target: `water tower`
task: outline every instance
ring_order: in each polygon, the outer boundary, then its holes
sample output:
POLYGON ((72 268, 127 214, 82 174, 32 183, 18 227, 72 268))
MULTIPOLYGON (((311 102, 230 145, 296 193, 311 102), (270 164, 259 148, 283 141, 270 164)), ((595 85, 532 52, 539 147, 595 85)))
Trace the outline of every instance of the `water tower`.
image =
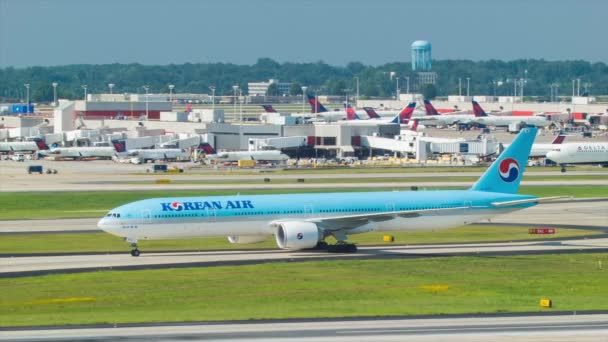
POLYGON ((431 44, 427 41, 420 40, 418 41, 414 41, 411 46, 411 54, 412 71, 421 71, 423 72, 431 70, 431 44))

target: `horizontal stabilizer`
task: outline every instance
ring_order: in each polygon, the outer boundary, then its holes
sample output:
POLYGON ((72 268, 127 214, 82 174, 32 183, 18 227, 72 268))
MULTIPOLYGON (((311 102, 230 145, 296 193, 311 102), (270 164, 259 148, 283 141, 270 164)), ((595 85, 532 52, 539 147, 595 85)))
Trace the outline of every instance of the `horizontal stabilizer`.
POLYGON ((491 205, 497 207, 503 207, 512 206, 529 203, 538 203, 554 201, 561 199, 572 199, 572 197, 570 196, 552 196, 554 197, 535 198, 518 200, 499 202, 492 202, 491 205))

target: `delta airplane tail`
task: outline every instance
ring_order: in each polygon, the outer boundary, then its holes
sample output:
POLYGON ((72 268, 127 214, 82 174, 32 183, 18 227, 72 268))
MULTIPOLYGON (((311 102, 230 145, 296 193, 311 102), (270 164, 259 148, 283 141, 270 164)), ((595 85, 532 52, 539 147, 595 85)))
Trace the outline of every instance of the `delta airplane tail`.
POLYGON ((37 138, 38 139, 34 139, 34 141, 39 150, 47 150, 51 149, 49 147, 44 140, 37 138))
POLYGON ((440 115, 440 114, 434 107, 429 100, 424 100, 424 106, 426 111, 426 115, 429 116, 433 116, 440 115))
POLYGON ((411 102, 408 106, 404 107, 401 111, 391 122, 392 123, 407 124, 411 118, 413 114, 416 104, 416 102, 411 102))
POLYGON ((262 105, 262 106, 266 113, 277 113, 277 112, 273 107, 272 105, 262 105))
POLYGON ((308 99, 311 106, 311 113, 317 113, 328 112, 328 110, 319 102, 315 96, 309 95, 308 94, 308 99))
POLYGON ((370 119, 377 119, 381 118, 372 107, 363 107, 363 110, 366 112, 370 119))
POLYGON ((472 101, 473 110, 475 117, 485 117, 489 116, 482 108, 477 101, 472 101))
POLYGON ((554 139, 551 143, 552 144, 562 144, 565 140, 566 134, 562 131, 559 132, 559 133, 554 139))
POLYGON ((216 150, 208 143, 202 143, 199 145, 199 149, 203 151, 206 155, 213 155, 217 154, 216 150))
POLYGON ((471 188, 470 190, 477 191, 494 192, 512 194, 516 194, 517 192, 527 164, 531 149, 538 130, 536 127, 528 127, 522 129, 520 133, 504 152, 495 161, 471 188))
POLYGON ((360 120, 360 118, 350 104, 344 104, 347 116, 347 120, 360 120))
POLYGON ((125 141, 116 140, 112 140, 111 142, 115 149, 117 153, 127 152, 126 151, 125 141))

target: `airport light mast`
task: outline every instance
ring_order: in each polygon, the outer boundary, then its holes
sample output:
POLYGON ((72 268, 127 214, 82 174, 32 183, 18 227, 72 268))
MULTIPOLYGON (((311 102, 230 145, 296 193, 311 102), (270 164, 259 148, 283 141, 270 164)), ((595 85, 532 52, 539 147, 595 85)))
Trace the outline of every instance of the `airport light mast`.
POLYGON ((356 100, 355 98, 356 103, 356 107, 358 107, 359 93, 359 77, 357 76, 354 77, 356 81, 356 100))
POLYGON ((470 95, 470 77, 465 78, 467 79, 467 97, 471 96, 470 95))
POLYGON ((141 87, 145 90, 146 94, 146 99, 145 103, 146 107, 146 119, 147 121, 149 117, 148 116, 149 108, 148 104, 148 101, 149 87, 150 89, 149 85, 145 85, 141 87))
POLYGON ((171 84, 168 85, 169 91, 169 102, 173 103, 172 102, 172 94, 173 90, 175 87, 175 85, 171 84))
POLYGON ((400 77, 396 76, 396 100, 399 101, 399 78, 400 77))
POLYGON ((54 106, 57 106, 57 88, 58 84, 57 82, 53 82, 52 84, 54 96, 54 100, 53 102, 54 106))
POLYGON ((305 100, 306 92, 308 88, 307 86, 303 86, 301 87, 302 93, 302 110, 303 114, 305 110, 305 100))
POLYGON ((214 114, 215 106, 215 101, 214 96, 215 98, 215 93, 216 87, 214 86, 210 86, 209 89, 211 90, 212 94, 212 110, 214 114))
POLYGON ((408 76, 405 77, 406 81, 406 93, 409 94, 409 85, 410 77, 408 76))
POLYGON ((237 102, 237 91, 239 88, 239 86, 238 85, 234 85, 232 86, 234 94, 233 109, 233 121, 236 121, 237 102))
POLYGON ((29 101, 30 103, 29 97, 29 93, 30 85, 31 84, 28 83, 24 84, 24 86, 26 89, 26 102, 27 108, 26 112, 29 112, 29 101))
POLYGON ((86 103, 87 99, 87 86, 86 84, 81 86, 83 88, 84 92, 84 100, 86 103))

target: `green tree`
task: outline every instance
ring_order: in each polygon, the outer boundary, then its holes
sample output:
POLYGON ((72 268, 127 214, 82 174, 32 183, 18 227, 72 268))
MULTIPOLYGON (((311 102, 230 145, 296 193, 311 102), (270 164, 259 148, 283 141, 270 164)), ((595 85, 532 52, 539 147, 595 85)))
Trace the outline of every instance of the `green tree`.
POLYGON ((293 82, 290 87, 289 93, 291 96, 295 96, 302 95, 302 87, 300 83, 298 82, 293 82))
POLYGON ((434 99, 437 95, 437 88, 432 84, 424 84, 421 88, 421 92, 425 100, 430 100, 434 99))
POLYGON ((271 83, 268 87, 266 93, 267 96, 278 96, 278 85, 275 83, 271 83))

